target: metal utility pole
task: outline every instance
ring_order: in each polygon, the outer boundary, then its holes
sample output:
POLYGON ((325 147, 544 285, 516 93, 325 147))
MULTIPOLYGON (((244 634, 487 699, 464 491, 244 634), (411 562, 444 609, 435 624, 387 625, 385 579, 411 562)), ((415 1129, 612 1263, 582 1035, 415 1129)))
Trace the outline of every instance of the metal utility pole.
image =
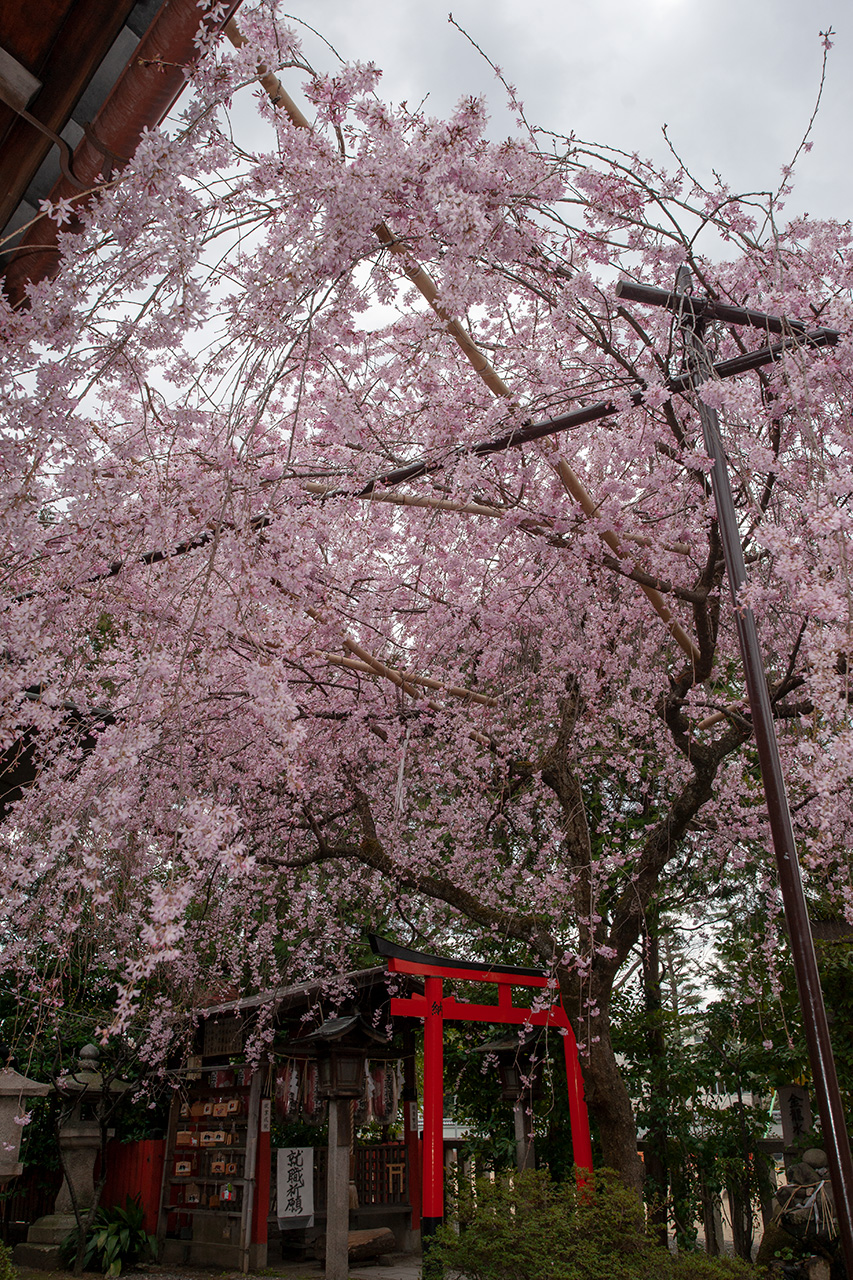
MULTIPOLYGON (((717 411, 695 396, 707 454, 713 461, 711 480, 763 782, 785 914, 788 927, 810 1061, 815 1084, 847 1275, 853 1279, 853 1166, 800 869, 756 624, 752 610, 740 604, 738 596, 748 580, 717 411)), ((679 269, 675 293, 620 282, 616 292, 624 299, 665 306, 676 314, 685 343, 689 375, 694 389, 713 376, 713 366, 703 336, 706 316, 746 323, 780 333, 784 323, 777 318, 744 311, 737 317, 720 313, 737 310, 691 296, 692 279, 686 266, 679 269)), ((802 326, 785 326, 795 333, 802 326)))

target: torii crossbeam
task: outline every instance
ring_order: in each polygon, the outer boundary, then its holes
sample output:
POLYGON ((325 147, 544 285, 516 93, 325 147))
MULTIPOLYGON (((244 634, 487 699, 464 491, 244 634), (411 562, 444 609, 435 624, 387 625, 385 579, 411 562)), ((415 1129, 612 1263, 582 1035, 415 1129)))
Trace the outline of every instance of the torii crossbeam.
POLYGON ((372 934, 368 938, 375 953, 387 959, 389 973, 402 973, 424 977, 424 995, 390 998, 391 1016, 414 1017, 424 1021, 424 1046, 422 1226, 424 1241, 434 1234, 444 1217, 443 1077, 443 1027, 445 1021, 469 1021, 556 1028, 564 1044, 574 1161, 579 1170, 592 1170, 591 1138, 576 1040, 560 998, 541 1010, 512 1004, 512 986, 547 989, 550 981, 544 970, 459 960, 412 951, 372 934), (493 1005, 462 1002, 443 991, 443 980, 479 982, 498 985, 498 1003, 493 1005))

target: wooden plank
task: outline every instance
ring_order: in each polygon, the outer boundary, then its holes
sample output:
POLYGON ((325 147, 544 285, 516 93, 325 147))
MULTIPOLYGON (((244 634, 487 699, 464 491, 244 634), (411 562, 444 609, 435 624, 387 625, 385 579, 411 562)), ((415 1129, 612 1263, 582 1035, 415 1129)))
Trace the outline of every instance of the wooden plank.
POLYGON ((168 1199, 169 1183, 168 1179, 170 1167, 169 1158, 175 1149, 175 1137, 179 1123, 180 1097, 175 1092, 170 1108, 166 1139, 164 1151, 165 1156, 161 1181, 156 1235, 158 1248, 158 1257, 162 1256, 166 1235, 168 1219, 168 1199))
POLYGON ((3 6, 0 21, 0 42, 9 53, 32 73, 39 77, 39 70, 66 18, 73 0, 39 0, 38 6, 22 3, 9 3, 3 6))
MULTIPOLYGON (((43 84, 32 105, 31 114, 59 134, 124 24, 135 0, 66 0, 63 13, 57 16, 52 7, 23 6, 16 24, 4 16, 0 30, 0 40, 43 84), (16 39, 17 27, 23 24, 32 28, 33 61, 21 56, 16 47, 22 42, 16 39)), ((16 116, 0 140, 0 230, 6 225, 52 145, 50 140, 16 116)))
POLYGON ((240 1231, 241 1270, 245 1274, 250 1270, 250 1255, 259 1131, 261 1095, 265 1072, 258 1067, 252 1074, 249 1097, 246 1145, 244 1164, 244 1187, 240 1231))
POLYGON ((0 45, 0 97, 16 111, 25 110, 43 84, 34 76, 16 59, 0 45))

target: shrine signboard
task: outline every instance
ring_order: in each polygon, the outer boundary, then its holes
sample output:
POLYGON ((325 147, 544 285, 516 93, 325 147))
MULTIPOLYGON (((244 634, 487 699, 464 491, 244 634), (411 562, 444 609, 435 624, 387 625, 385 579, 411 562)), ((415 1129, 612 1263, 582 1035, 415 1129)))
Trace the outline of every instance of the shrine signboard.
POLYGON ((310 1147, 290 1147, 277 1149, 277 1205, 276 1212, 280 1229, 287 1230, 314 1227, 314 1149, 310 1147))

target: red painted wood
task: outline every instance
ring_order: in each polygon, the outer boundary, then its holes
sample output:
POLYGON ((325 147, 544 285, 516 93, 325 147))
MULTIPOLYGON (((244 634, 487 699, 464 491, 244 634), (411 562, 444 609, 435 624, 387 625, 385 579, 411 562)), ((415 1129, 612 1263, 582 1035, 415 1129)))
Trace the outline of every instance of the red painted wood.
MULTIPOLYGON (((578 1059, 577 1044, 567 1017, 563 1012, 565 1020, 564 1027, 565 1033, 563 1037, 571 1127, 572 1146, 574 1162, 578 1169, 592 1172, 593 1167, 591 1137, 587 1107, 585 1101, 583 1080, 578 1059)), ((579 1177, 579 1184, 584 1181, 579 1177)))
POLYGON ((252 1217, 251 1242, 256 1243, 266 1243, 268 1238, 268 1220, 270 1208, 271 1164, 271 1135, 269 1131, 265 1132, 261 1131, 258 1136, 255 1178, 255 1186, 252 1217))
POLYGON ((553 1024, 562 1026, 562 1014, 553 1014, 553 1008, 535 1011, 525 1007, 494 1005, 482 1005, 456 1001, 454 997, 447 997, 444 1002, 444 1020, 478 1021, 537 1026, 553 1024))
MULTIPOLYGON (((144 129, 158 126, 185 87, 188 71, 199 55, 195 37, 202 22, 213 32, 221 29, 238 6, 241 0, 225 0, 216 8, 217 18, 212 21, 198 6, 195 0, 170 0, 161 7, 93 121, 93 132, 103 146, 122 158, 133 156, 144 129)), ((15 306, 25 299, 27 283, 55 275, 59 265, 59 226, 44 216, 25 233, 6 272, 4 289, 15 306)), ((80 182, 94 187, 106 164, 103 152, 86 135, 74 150, 72 170, 80 182)), ((50 191, 49 199, 55 203, 61 198, 80 199, 80 193, 63 175, 50 191)), ((78 229, 73 221, 65 232, 78 229)))
POLYGON ((425 996, 428 1007, 424 1021, 424 1128, 423 1151, 422 1213, 424 1218, 439 1219, 443 1217, 443 1185, 444 1163, 443 1134, 443 1043, 442 980, 435 976, 427 976, 425 986, 425 996))
MULTIPOLYGON (((567 1025, 566 1017, 558 1004, 547 1009, 534 1011, 526 1007, 475 1004, 457 1001, 454 997, 448 996, 443 999, 443 1017, 445 1021, 450 1020, 477 1021, 537 1026, 552 1025, 562 1026, 567 1025)), ((424 1018, 428 1012, 426 1000, 421 995, 409 998, 391 997, 391 1015, 424 1018)))
POLYGON ((101 1202, 104 1207, 124 1207, 128 1195, 132 1200, 138 1198, 144 1210, 144 1224, 147 1231, 153 1234, 156 1230, 165 1153, 165 1139, 148 1139, 130 1143, 109 1142, 107 1148, 107 1178, 103 1189, 101 1202))
MULTIPOLYGON (((423 1214, 425 1218, 440 1218, 443 1213, 443 1042, 443 1024, 446 1019, 534 1026, 557 1026, 563 1034, 574 1159, 578 1169, 592 1171, 592 1150, 588 1114, 575 1036, 561 1002, 537 1011, 513 1005, 510 987, 517 981, 514 975, 493 975, 486 979, 476 970, 452 970, 448 967, 417 965, 390 958, 389 970, 426 973, 425 994, 405 998, 391 997, 391 1016, 415 1017, 424 1019, 424 1097, 423 1214), (442 984, 438 972, 456 979, 500 982, 498 1005, 486 1005, 461 1002, 450 996, 442 999, 442 984), (434 1115, 427 1107, 428 1090, 439 1090, 437 1138, 434 1115)), ((528 978, 522 985, 545 987, 548 979, 528 978)))

